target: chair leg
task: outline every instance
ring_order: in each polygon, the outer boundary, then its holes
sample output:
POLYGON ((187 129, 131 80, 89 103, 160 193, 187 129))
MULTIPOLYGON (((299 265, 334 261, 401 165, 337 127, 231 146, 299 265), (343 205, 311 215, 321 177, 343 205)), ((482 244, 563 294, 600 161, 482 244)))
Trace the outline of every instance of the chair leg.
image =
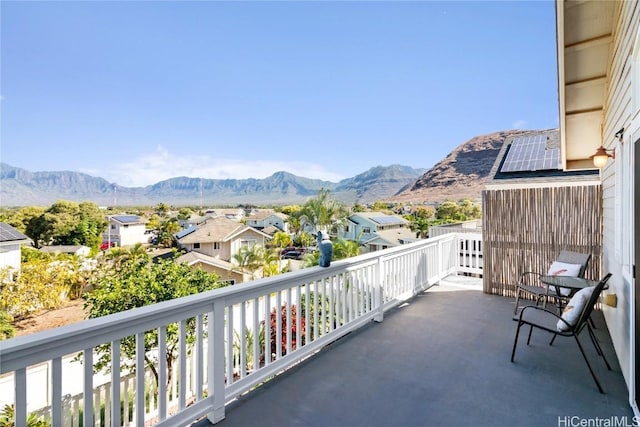
POLYGON ((605 394, 604 393, 603 389, 598 380, 589 362, 577 335, 573 335, 576 341, 582 355, 587 365, 592 377, 597 385, 598 389, 601 394, 605 394))
POLYGON ((520 293, 519 289, 516 289, 515 304, 514 310, 514 314, 517 314, 518 309, 518 305, 519 301, 520 293))
POLYGON ((604 354, 595 334, 591 328, 591 327, 587 322, 587 327, 589 335, 593 344, 597 351, 598 355, 602 357, 609 371, 611 371, 611 367, 609 363, 604 354))
POLYGON ((523 323, 519 321, 518 324, 514 341, 511 357, 511 362, 514 362, 515 352, 516 352, 516 348, 519 336, 520 329, 523 324, 523 323))
POLYGON ((549 344, 551 346, 552 346, 554 342, 556 337, 557 337, 557 334, 553 334, 553 336, 549 344))
POLYGON ((532 334, 533 326, 530 326, 530 328, 527 341, 527 345, 530 345, 530 341, 532 334))

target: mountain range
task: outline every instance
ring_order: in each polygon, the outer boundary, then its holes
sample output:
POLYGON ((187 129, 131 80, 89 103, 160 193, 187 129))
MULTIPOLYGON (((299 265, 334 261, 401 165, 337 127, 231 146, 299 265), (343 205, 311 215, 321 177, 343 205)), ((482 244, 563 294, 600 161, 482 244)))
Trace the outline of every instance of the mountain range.
POLYGON ((449 199, 456 200, 467 198, 478 201, 486 180, 504 141, 509 137, 526 131, 502 131, 473 138, 459 146, 431 169, 416 169, 401 165, 377 166, 353 177, 342 180, 337 183, 298 176, 282 171, 263 179, 215 179, 180 177, 172 178, 144 187, 124 187, 101 178, 82 173, 68 171, 50 172, 33 172, 0 162, 0 205, 5 207, 30 206, 47 206, 58 200, 92 201, 101 206, 151 206, 162 202, 176 206, 233 206, 243 204, 267 206, 303 203, 323 188, 330 190, 332 198, 351 204, 358 203, 364 204, 381 200, 407 202, 438 202, 449 199))

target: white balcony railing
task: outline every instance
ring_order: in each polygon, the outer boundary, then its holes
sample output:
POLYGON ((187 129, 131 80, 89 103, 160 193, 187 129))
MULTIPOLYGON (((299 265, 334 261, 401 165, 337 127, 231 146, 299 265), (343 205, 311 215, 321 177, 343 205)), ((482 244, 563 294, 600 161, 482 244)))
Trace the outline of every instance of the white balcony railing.
MULTIPOLYGON (((373 320, 382 322, 384 312, 427 288, 447 276, 459 272, 481 274, 481 234, 448 234, 447 235, 335 262, 326 268, 314 267, 135 309, 0 342, 0 375, 12 376, 16 426, 24 426, 29 412, 42 413, 43 407, 35 407, 32 398, 42 387, 47 387, 47 417, 53 426, 76 425, 80 416, 84 426, 95 425, 185 425, 206 416, 213 424, 224 418, 225 404, 350 332, 373 320), (176 324, 180 332, 179 354, 171 387, 155 386, 145 369, 145 357, 165 355, 167 329, 176 324), (97 388, 93 367, 96 346, 111 344, 111 367, 107 383, 121 386, 97 388), (121 372, 120 340, 132 336, 136 340, 135 373, 121 372), (158 330, 159 346, 150 354, 144 354, 144 332, 158 330), (70 405, 65 388, 70 383, 82 383, 81 402, 70 405), (82 364, 77 378, 64 366, 62 361, 79 354, 82 364), (187 347, 187 321, 195 319, 195 345, 187 347), (28 371, 47 363, 46 377, 34 381, 28 371)), ((167 384, 168 373, 166 357, 157 357, 158 384, 167 384)))

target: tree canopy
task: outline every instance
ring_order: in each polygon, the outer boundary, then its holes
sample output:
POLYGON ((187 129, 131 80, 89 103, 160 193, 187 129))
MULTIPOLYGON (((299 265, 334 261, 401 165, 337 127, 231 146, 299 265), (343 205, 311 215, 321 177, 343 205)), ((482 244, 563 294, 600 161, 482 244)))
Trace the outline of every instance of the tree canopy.
MULTIPOLYGON (((168 260, 152 261, 150 256, 143 251, 134 248, 130 250, 113 251, 110 257, 106 257, 91 281, 94 290, 85 295, 86 305, 89 309, 89 317, 94 318, 134 308, 170 300, 218 288, 225 286, 215 274, 208 273, 200 269, 193 270, 187 265, 168 260)), ((178 356, 179 346, 179 329, 177 324, 167 326, 167 353, 168 373, 172 372, 171 366, 178 356)), ((158 330, 145 333, 145 360, 147 366, 158 380, 157 361, 150 350, 158 346, 158 330)), ((121 367, 135 371, 135 337, 131 336, 121 340, 121 350, 124 356, 121 367)), ((109 366, 110 358, 110 348, 107 343, 96 348, 100 356, 95 366, 98 371, 109 366)), ((187 323, 187 342, 192 343, 195 339, 195 319, 189 319, 187 323)), ((167 378, 170 385, 171 378, 167 378)))

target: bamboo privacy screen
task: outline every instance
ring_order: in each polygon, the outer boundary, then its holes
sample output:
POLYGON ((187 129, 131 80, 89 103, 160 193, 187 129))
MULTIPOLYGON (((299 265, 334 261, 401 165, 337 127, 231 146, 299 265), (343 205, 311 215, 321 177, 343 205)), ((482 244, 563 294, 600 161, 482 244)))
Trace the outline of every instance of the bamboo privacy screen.
POLYGON ((585 277, 596 280, 600 278, 602 251, 602 191, 600 185, 511 189, 505 190, 485 190, 483 197, 483 284, 484 292, 506 296, 514 296, 515 285, 523 271, 546 272, 561 250, 590 253, 592 257, 588 266, 585 277))

